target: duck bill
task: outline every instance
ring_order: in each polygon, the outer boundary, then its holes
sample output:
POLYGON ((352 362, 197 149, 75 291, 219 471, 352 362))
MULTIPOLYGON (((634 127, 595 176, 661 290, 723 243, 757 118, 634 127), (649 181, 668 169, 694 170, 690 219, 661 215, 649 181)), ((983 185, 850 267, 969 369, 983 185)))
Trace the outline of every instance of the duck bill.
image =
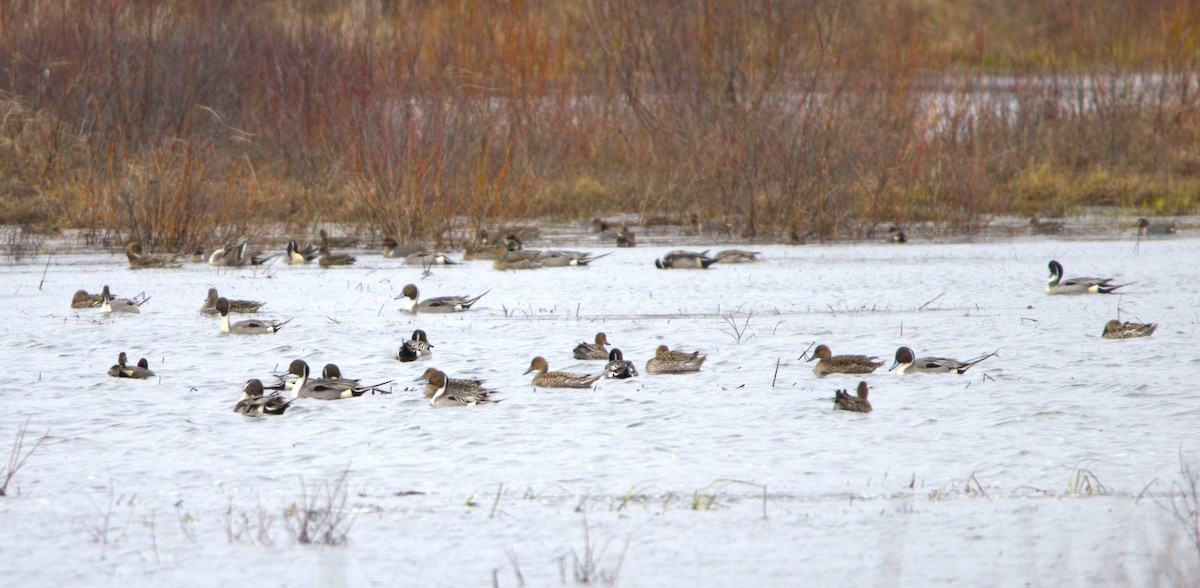
POLYGON ((887 371, 892 371, 896 369, 900 364, 900 362, 898 361, 894 361, 894 363, 889 367, 887 371))
POLYGON ((526 375, 534 371, 534 368, 530 367, 527 371, 522 374, 522 375, 526 375))

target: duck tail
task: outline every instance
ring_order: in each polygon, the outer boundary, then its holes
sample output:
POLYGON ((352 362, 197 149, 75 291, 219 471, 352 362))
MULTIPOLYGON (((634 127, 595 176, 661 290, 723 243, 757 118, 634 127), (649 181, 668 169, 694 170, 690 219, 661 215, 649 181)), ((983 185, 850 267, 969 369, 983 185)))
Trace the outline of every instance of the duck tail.
POLYGON ((994 356, 998 356, 998 350, 997 350, 990 353, 965 361, 963 367, 958 370, 958 374, 964 373, 973 366, 985 360, 994 356))
POLYGON ((1125 284, 1113 285, 1099 285, 1098 288, 1099 293, 1104 294, 1108 294, 1113 292, 1119 288, 1137 283, 1138 282, 1130 282, 1125 284))

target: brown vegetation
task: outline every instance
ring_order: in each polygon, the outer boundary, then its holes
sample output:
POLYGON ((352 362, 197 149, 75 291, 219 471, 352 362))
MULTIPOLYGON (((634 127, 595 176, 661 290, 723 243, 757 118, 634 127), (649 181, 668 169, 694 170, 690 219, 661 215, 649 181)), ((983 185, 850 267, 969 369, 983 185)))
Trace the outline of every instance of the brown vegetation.
POLYGON ((235 2, 96 2, 81 0, 0 0, 0 221, 43 230, 79 228, 100 242, 140 239, 149 249, 183 250, 280 223, 295 231, 325 221, 360 223, 407 241, 455 242, 518 218, 586 218, 603 211, 633 213, 644 219, 724 218, 743 236, 771 238, 789 230, 832 237, 867 233, 879 223, 933 221, 951 230, 971 230, 995 213, 1057 215, 1084 205, 1119 205, 1151 212, 1189 212, 1200 198, 1200 5, 1196 0, 1004 0, 999 2, 788 0, 512 0, 501 2, 392 0, 235 2))

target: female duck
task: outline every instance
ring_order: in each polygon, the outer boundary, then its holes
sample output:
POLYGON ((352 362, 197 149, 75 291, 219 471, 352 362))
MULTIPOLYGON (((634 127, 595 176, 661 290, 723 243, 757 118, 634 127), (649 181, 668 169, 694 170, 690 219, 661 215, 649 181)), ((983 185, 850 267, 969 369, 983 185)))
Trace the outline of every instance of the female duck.
POLYGON ((872 411, 871 405, 868 399, 868 387, 866 381, 860 381, 857 388, 857 396, 852 396, 845 390, 835 390, 834 409, 856 412, 868 413, 872 411))
POLYGON ((85 290, 76 290, 73 296, 71 304, 71 308, 79 309, 92 308, 98 308, 102 306, 103 302, 103 294, 90 294, 85 290))
POLYGON ((659 345, 656 349, 655 356, 647 362, 646 369, 649 374, 674 374, 698 372, 708 355, 703 355, 696 351, 690 354, 671 350, 665 345, 659 345))
POLYGON ((604 371, 604 377, 612 379, 626 379, 636 377, 639 375, 634 365, 631 361, 624 360, 623 355, 620 349, 614 348, 609 354, 609 360, 604 371))
POLYGON ((281 322, 258 320, 253 319, 241 321, 231 324, 228 315, 230 311, 230 304, 228 300, 222 297, 217 299, 215 307, 221 316, 220 329, 222 333, 243 334, 273 334, 282 329, 291 319, 281 322))
POLYGON ((1052 259, 1049 263, 1050 278, 1045 287, 1046 291, 1052 295, 1079 294, 1095 293, 1106 294, 1111 293, 1117 289, 1129 284, 1123 284, 1115 285, 1111 284, 1113 278, 1098 278, 1086 277, 1063 279, 1063 265, 1052 259))
POLYGON ((907 347, 900 347, 895 353, 895 363, 888 369, 898 375, 903 375, 909 373, 951 373, 962 374, 978 363, 995 355, 995 352, 970 360, 964 361, 938 357, 915 357, 913 350, 907 347))
POLYGON ((884 362, 878 361, 878 357, 861 355, 832 355, 830 347, 823 345, 818 345, 809 361, 819 360, 813 369, 813 373, 819 376, 824 376, 831 373, 859 374, 870 373, 882 366, 884 362))
POLYGON ((552 372, 548 371, 548 363, 542 356, 537 356, 532 360, 529 369, 524 373, 537 372, 532 381, 533 386, 551 388, 588 388, 602 376, 598 375, 580 375, 557 371, 552 372))
POLYGON ((428 342, 426 334, 423 330, 418 329, 414 331, 410 340, 404 341, 396 354, 396 359, 402 362, 411 362, 420 359, 425 359, 430 357, 432 353, 432 345, 428 342))
POLYGON ((127 256, 129 264, 132 269, 173 267, 180 267, 182 264, 175 262, 175 256, 167 254, 144 254, 140 241, 133 241, 128 243, 124 251, 127 256))
POLYGON ((584 342, 579 344, 574 348, 573 353, 574 358, 580 360, 602 360, 609 359, 609 353, 605 346, 608 344, 605 333, 599 331, 595 336, 594 343, 588 343, 584 342))
POLYGON ((1151 336, 1155 331, 1158 324, 1152 323, 1145 324, 1126 322, 1122 323, 1121 321, 1114 319, 1107 322, 1101 337, 1108 339, 1124 339, 1151 336))

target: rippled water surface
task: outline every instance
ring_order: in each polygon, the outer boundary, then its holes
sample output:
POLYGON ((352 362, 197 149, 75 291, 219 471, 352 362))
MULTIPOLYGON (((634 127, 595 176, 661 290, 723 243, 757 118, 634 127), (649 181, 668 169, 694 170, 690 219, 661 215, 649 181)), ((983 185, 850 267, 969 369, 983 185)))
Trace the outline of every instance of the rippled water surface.
POLYGON ((371 254, 351 268, 286 267, 227 271, 196 264, 173 270, 129 270, 120 255, 66 255, 3 267, 4 353, 9 366, 0 414, 0 451, 6 452, 15 430, 28 419, 31 442, 48 429, 49 435, 0 500, 0 584, 207 585, 253 579, 260 585, 543 585, 574 581, 573 556, 594 555, 596 574, 618 574, 621 585, 1077 585, 1151 582, 1172 555, 1190 549, 1164 507, 1184 456, 1200 457, 1199 265, 1197 239, 1146 242, 1027 239, 969 244, 762 246, 765 263, 662 272, 651 265, 667 248, 620 249, 589 267, 501 273, 483 261, 423 272, 371 254), (851 375, 818 379, 800 355, 813 344, 890 359, 899 344, 923 353, 965 359, 996 350, 1000 353, 962 376, 869 374, 874 413, 865 415, 831 411, 833 390, 857 384, 851 375), (334 402, 300 399, 283 418, 247 418, 230 412, 247 378, 265 378, 299 357, 318 368, 330 361, 364 382, 394 380, 391 394, 334 402), (658 344, 710 354, 701 374, 602 381, 592 390, 535 390, 523 374, 534 355, 544 355, 553 369, 595 373, 604 363, 574 361, 570 349, 601 331, 642 368, 658 344), (346 470, 347 546, 297 546, 286 519, 304 495, 322 494, 346 470), (216 319, 196 312, 210 285, 226 296, 268 301, 263 317, 294 320, 276 336, 222 336, 216 319), (412 381, 428 366, 489 381, 504 402, 470 409, 432 409, 412 381), (1069 276, 1100 275, 1134 283, 1124 296, 1050 297, 1042 289, 1051 257, 1062 262, 1069 276), (145 291, 151 298, 139 316, 108 317, 67 307, 75 289, 97 290, 106 283, 124 297, 145 291), (411 281, 427 296, 489 292, 470 313, 409 316, 393 298, 411 281), (160 377, 143 383, 105 376, 121 350, 148 359, 160 377), (1103 322, 1120 317, 1161 324, 1148 340, 1101 340, 1103 322), (425 329, 436 349, 430 361, 401 365, 391 355, 414 328, 425 329))

